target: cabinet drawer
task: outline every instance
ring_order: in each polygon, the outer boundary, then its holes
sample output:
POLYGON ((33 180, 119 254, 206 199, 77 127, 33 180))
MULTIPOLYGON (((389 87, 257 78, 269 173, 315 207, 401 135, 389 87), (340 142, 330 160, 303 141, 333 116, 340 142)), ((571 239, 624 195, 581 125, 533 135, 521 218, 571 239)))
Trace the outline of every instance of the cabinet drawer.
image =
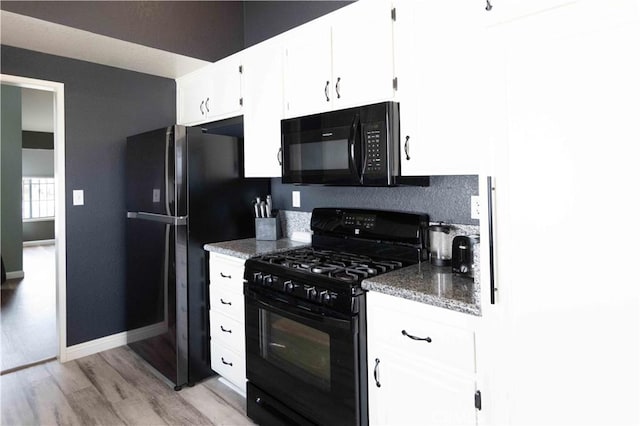
POLYGON ((246 374, 244 353, 238 354, 219 344, 212 343, 211 352, 211 365, 212 369, 239 388, 244 391, 246 386, 246 374))
POLYGON ((240 322, 218 313, 212 310, 210 323, 211 327, 211 337, 212 343, 225 345, 230 349, 244 354, 245 341, 244 340, 244 321, 240 322))
POLYGON ((443 365, 468 372, 475 372, 475 347, 474 332, 427 320, 418 316, 400 314, 391 316, 387 313, 372 308, 367 314, 372 320, 368 320, 369 336, 377 341, 382 342, 400 353, 425 361, 434 361, 443 365), (375 317, 387 319, 384 321, 377 321, 375 317))
POLYGON ((242 292, 233 292, 225 291, 226 287, 219 286, 215 283, 211 285, 210 296, 210 304, 211 310, 218 312, 238 321, 243 321, 244 315, 244 297, 242 292))
POLYGON ((224 288, 231 292, 237 292, 242 293, 244 266, 244 260, 237 262, 218 256, 211 256, 210 261, 210 281, 212 286, 217 286, 224 288))

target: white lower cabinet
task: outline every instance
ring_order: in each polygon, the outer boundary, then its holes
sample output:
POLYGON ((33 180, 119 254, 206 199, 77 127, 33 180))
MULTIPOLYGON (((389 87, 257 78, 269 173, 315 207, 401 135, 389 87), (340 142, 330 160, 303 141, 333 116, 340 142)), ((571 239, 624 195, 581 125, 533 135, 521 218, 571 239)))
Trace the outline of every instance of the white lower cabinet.
POLYGON ((367 296, 368 383, 369 395, 369 424, 377 425, 477 425, 475 349, 475 332, 463 321, 456 321, 455 326, 437 320, 437 316, 426 312, 438 308, 370 291, 367 296))
POLYGON ((210 323, 211 345, 211 368, 221 376, 238 392, 244 395, 246 391, 245 344, 244 311, 243 285, 244 260, 219 254, 210 253, 210 323))

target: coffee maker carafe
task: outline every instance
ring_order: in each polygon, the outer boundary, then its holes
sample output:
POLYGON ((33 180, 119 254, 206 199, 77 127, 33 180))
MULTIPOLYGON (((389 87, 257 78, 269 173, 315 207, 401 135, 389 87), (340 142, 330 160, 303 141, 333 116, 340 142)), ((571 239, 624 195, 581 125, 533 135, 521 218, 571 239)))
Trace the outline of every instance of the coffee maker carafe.
POLYGON ((440 223, 429 226, 429 239, 430 261, 433 266, 447 266, 451 265, 451 226, 440 223))

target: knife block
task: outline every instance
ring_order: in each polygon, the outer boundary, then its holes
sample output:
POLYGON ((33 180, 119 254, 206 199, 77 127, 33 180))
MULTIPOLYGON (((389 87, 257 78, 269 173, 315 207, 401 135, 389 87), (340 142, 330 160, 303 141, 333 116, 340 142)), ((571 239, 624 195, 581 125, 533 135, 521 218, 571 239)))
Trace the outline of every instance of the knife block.
POLYGON ((256 240, 266 240, 273 241, 277 240, 281 238, 280 222, 277 216, 276 217, 264 218, 255 218, 255 222, 256 240))

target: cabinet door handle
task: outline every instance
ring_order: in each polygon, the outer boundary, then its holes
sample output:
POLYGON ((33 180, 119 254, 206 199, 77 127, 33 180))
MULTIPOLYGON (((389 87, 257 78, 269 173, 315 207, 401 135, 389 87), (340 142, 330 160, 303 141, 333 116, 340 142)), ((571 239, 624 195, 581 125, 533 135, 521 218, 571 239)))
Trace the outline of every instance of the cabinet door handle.
POLYGON ((232 305, 232 302, 226 302, 221 298, 220 297, 220 302, 224 305, 232 305))
POLYGON ((204 115, 205 114, 203 109, 204 103, 204 101, 202 101, 200 105, 201 116, 202 115, 204 115))
POLYGON ((377 357, 375 360, 374 374, 374 378, 377 387, 381 387, 381 384, 378 378, 379 376, 379 367, 380 361, 377 357))
POLYGON ((230 275, 226 275, 221 272, 220 271, 220 275, 221 277, 230 279, 233 277, 230 275))
POLYGON ((208 97, 205 102, 205 108, 207 112, 211 111, 209 109, 209 103, 210 99, 208 97))
POLYGON ((408 333, 404 330, 401 331, 402 335, 403 335, 410 338, 410 339, 420 341, 426 341, 427 343, 431 343, 432 341, 432 339, 430 337, 422 338, 414 336, 408 333))
POLYGON ((220 328, 223 332, 230 333, 231 335, 232 331, 233 330, 228 329, 230 330, 225 329, 221 324, 220 328))
POLYGON ((329 102, 330 100, 328 92, 329 84, 330 86, 330 81, 327 81, 325 87, 324 91, 325 93, 326 101, 329 102))
POLYGON ((407 134, 404 145, 404 149, 406 157, 406 160, 410 160, 409 151, 409 142, 410 136, 408 135, 407 134))
POLYGON ((495 269, 494 246, 494 231, 493 208, 493 193, 495 189, 493 179, 491 176, 487 176, 487 189, 488 219, 489 254, 489 270, 490 292, 490 304, 496 304, 496 292, 497 290, 495 280, 495 269))
POLYGON ((277 157, 278 162, 281 167, 282 165, 282 148, 281 146, 278 150, 277 157))
POLYGON ((229 366, 233 366, 233 363, 231 362, 226 362, 222 356, 221 359, 222 363, 229 366))
POLYGON ((340 90, 340 81, 341 79, 342 78, 338 77, 336 83, 335 88, 338 100, 341 96, 340 95, 339 88, 340 90))

